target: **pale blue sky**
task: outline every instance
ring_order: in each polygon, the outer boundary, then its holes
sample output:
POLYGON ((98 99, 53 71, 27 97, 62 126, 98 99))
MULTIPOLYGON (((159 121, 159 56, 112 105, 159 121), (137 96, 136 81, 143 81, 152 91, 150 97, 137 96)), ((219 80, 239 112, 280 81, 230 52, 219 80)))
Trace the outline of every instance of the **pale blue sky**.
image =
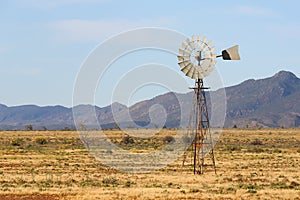
MULTIPOLYGON (((218 51, 236 44, 240 44, 240 53, 243 60, 236 62, 218 62, 217 67, 222 76, 225 86, 234 85, 251 78, 257 79, 270 76, 281 70, 288 70, 300 77, 300 55, 298 55, 300 42, 300 16, 299 12, 300 2, 296 0, 253 0, 202 1, 192 0, 188 1, 154 0, 150 1, 132 0, 51 0, 47 1, 39 0, 1 0, 0 5, 0 78, 0 103, 12 106, 26 104, 71 106, 74 83, 81 64, 88 55, 97 45, 113 35, 134 28, 150 26, 172 29, 183 33, 188 36, 199 33, 206 36, 212 40, 218 51)), ((149 92, 146 96, 143 92, 136 96, 133 101, 150 97, 157 94, 149 92)), ((164 58, 171 60, 171 56, 157 55, 154 61, 164 63, 164 58)), ((104 106, 110 103, 108 99, 99 100, 99 106, 104 106)), ((98 91, 98 96, 104 96, 106 91, 98 91)), ((144 52, 139 58, 148 57, 144 52)), ((174 64, 178 60, 174 56, 174 64)), ((130 56, 125 62, 130 62, 130 56)))

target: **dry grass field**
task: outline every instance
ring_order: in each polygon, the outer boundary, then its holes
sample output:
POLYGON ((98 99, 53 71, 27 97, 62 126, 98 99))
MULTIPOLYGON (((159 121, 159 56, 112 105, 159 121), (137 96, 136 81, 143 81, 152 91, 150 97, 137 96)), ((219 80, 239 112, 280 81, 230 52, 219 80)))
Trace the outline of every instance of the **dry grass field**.
MULTIPOLYGON (((86 150, 75 131, 0 131, 0 200, 29 199, 33 200, 48 199, 71 199, 75 200, 90 199, 227 199, 300 199, 300 130, 294 129, 271 129, 251 130, 229 129, 224 130, 215 148, 215 153, 217 169, 217 176, 209 167, 204 175, 194 175, 191 166, 181 166, 182 158, 163 169, 149 173, 133 174, 116 171, 101 164, 86 150)), ((165 129, 154 142, 156 146, 163 145, 165 136, 173 134, 174 130, 165 129)), ((104 132, 110 137, 121 144, 124 134, 116 130, 104 132)))

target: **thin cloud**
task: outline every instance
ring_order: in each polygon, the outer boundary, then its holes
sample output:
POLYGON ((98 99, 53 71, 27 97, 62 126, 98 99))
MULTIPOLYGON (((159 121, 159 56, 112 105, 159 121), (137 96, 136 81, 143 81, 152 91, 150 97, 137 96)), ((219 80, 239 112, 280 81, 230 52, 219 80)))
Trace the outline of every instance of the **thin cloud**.
POLYGON ((95 41, 99 42, 99 41, 121 32, 131 29, 140 27, 149 26, 157 26, 155 27, 167 26, 171 24, 173 20, 162 18, 154 20, 136 20, 138 21, 132 20, 85 20, 77 19, 56 21, 51 23, 46 26, 52 31, 56 38, 56 39, 60 39, 66 42, 86 42, 95 41))
POLYGON ((300 24, 298 23, 294 24, 287 24, 273 25, 269 26, 270 31, 275 34, 279 36, 280 38, 285 39, 295 39, 299 40, 300 30, 300 24))
POLYGON ((273 16, 276 14, 273 11, 265 8, 253 6, 238 6, 233 9, 234 14, 235 13, 241 15, 256 16, 260 17, 262 16, 266 17, 273 16))
POLYGON ((15 68, 14 68, 10 70, 12 73, 24 76, 31 76, 35 77, 42 74, 43 70, 43 68, 41 67, 17 67, 15 68))
POLYGON ((36 7, 42 9, 50 9, 65 6, 75 5, 80 4, 95 4, 104 3, 109 1, 111 0, 51 0, 47 1, 43 0, 25 0, 20 3, 22 3, 28 6, 36 7))

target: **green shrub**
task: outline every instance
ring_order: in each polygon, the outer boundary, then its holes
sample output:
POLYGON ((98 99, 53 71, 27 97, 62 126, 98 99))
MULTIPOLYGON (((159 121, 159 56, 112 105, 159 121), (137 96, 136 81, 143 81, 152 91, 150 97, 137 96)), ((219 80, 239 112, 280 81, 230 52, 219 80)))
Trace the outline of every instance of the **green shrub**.
POLYGON ((128 187, 132 187, 130 186, 134 183, 130 181, 126 181, 124 185, 126 186, 124 187, 130 188, 128 187))
POLYGON ((247 152, 254 153, 261 153, 265 151, 263 148, 257 147, 249 147, 248 149, 247 147, 247 152))
POLYGON ((108 178, 103 178, 102 183, 106 185, 118 185, 118 180, 116 178, 112 177, 106 177, 108 178))
POLYGON ((251 193, 256 193, 258 192, 254 189, 250 189, 246 192, 251 193))
POLYGON ((169 187, 170 187, 174 184, 171 182, 170 182, 166 185, 169 187))
POLYGON ((124 136, 126 137, 123 137, 121 142, 125 144, 134 144, 135 142, 133 138, 128 135, 124 136))
POLYGON ((35 141, 36 143, 42 145, 47 144, 48 140, 47 142, 47 139, 43 138, 37 138, 35 141))
POLYGON ((195 188, 193 188, 191 189, 190 190, 191 193, 196 193, 200 192, 200 190, 195 188))
POLYGON ((181 193, 186 194, 186 191, 184 190, 180 190, 181 193))
POLYGON ((170 136, 166 136, 163 138, 163 142, 167 144, 170 143, 175 140, 174 137, 170 136))
POLYGON ((282 150, 277 148, 272 151, 275 153, 282 153, 282 150))
POLYGON ((235 191, 237 190, 233 187, 227 187, 226 190, 229 191, 235 191))
POLYGON ((241 147, 239 146, 232 145, 230 146, 225 146, 225 150, 232 151, 240 151, 241 149, 241 147))
POLYGON ((25 141, 21 138, 15 138, 11 140, 10 143, 12 146, 21 146, 24 142, 25 141))
POLYGON ((256 139, 250 143, 253 145, 262 145, 263 144, 259 139, 256 139))

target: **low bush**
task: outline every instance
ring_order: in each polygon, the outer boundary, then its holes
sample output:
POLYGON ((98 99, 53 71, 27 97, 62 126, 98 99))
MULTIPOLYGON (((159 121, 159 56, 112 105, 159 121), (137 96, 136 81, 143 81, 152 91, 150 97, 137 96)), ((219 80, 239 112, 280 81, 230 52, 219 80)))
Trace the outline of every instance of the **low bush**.
POLYGON ((24 142, 25 141, 21 138, 15 138, 11 140, 10 143, 12 146, 21 146, 24 142))
POLYGON ((190 191, 192 193, 196 193, 200 192, 200 190, 196 188, 191 188, 190 191))
POLYGON ((250 143, 253 145, 262 145, 263 144, 259 139, 256 139, 250 143))
POLYGON ((170 136, 166 136, 163 138, 163 142, 167 144, 170 143, 175 140, 174 137, 170 136))
POLYGON ((34 141, 38 144, 43 145, 48 143, 47 139, 43 138, 38 138, 34 141))
POLYGON ((103 178, 102 183, 105 185, 118 185, 118 180, 116 178, 112 177, 106 177, 108 178, 103 178))
POLYGON ((124 136, 126 137, 123 137, 121 142, 125 144, 134 144, 135 142, 133 138, 128 135, 124 136))

